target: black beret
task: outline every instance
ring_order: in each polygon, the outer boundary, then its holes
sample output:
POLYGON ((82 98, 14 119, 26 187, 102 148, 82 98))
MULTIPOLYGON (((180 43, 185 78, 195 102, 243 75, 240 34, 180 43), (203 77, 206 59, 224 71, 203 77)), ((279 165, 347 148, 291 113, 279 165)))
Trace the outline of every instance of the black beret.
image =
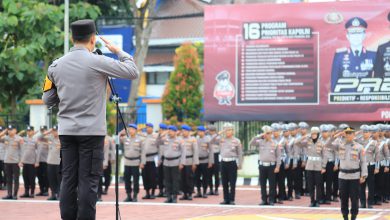
POLYGON ((25 130, 30 131, 34 131, 34 127, 32 126, 27 126, 27 129, 25 130))
POLYGON ((71 24, 72 37, 77 39, 85 37, 89 35, 89 34, 96 33, 96 29, 94 21, 90 19, 85 19, 83 20, 79 20, 72 23, 71 24))

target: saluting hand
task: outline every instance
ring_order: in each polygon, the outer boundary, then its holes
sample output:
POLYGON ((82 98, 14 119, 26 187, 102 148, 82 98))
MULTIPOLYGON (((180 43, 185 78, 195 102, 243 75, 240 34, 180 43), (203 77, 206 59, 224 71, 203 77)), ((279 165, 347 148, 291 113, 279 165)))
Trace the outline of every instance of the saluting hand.
POLYGON ((115 54, 119 53, 121 50, 121 49, 105 38, 101 36, 99 36, 105 44, 105 48, 106 46, 108 50, 115 54))

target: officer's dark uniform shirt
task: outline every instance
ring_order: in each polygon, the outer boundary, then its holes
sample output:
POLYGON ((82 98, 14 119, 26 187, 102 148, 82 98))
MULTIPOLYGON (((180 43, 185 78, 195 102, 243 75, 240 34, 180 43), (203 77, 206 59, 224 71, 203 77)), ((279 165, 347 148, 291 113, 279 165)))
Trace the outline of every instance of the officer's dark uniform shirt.
POLYGON ((374 67, 374 76, 379 78, 390 77, 390 41, 386 43, 379 46, 377 51, 375 64, 374 67))
MULTIPOLYGON (((376 55, 375 52, 367 50, 363 47, 361 51, 354 51, 350 48, 341 48, 335 53, 332 66, 331 79, 331 88, 333 93, 338 80, 342 78, 369 78, 373 77, 373 69, 376 55)), ((340 92, 356 92, 356 89, 345 89, 340 92)))

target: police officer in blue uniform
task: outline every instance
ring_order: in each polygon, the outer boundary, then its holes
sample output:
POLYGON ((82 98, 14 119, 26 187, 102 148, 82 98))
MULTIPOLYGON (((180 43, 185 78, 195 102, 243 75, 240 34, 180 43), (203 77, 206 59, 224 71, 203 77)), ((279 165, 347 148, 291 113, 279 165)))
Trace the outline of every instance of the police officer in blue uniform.
MULTIPOLYGON (((374 67, 374 76, 377 77, 383 78, 386 77, 390 77, 390 39, 388 42, 379 46, 377 51, 375 64, 374 67)), ((390 13, 389 11, 388 17, 388 21, 390 21, 390 13)))
MULTIPOLYGON (((338 49, 334 56, 332 67, 331 80, 331 88, 332 92, 338 92, 334 90, 339 79, 344 78, 368 78, 373 76, 373 69, 376 55, 374 51, 369 51, 362 45, 366 37, 366 30, 368 26, 366 21, 359 17, 353 17, 346 22, 345 27, 347 31, 347 35, 346 36, 350 44, 349 48, 344 48, 338 49)), ((340 92, 356 92, 356 89, 341 90, 340 92)))

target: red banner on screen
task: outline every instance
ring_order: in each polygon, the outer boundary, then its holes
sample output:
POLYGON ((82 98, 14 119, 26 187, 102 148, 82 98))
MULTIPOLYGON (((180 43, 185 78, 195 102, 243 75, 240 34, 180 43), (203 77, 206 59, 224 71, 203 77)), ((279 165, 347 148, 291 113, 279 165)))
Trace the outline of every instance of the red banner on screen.
POLYGON ((358 2, 306 3, 282 4, 253 4, 213 6, 205 7, 205 119, 210 121, 217 120, 283 120, 294 121, 298 120, 321 121, 390 121, 390 22, 387 17, 390 10, 390 1, 364 1, 358 2))

